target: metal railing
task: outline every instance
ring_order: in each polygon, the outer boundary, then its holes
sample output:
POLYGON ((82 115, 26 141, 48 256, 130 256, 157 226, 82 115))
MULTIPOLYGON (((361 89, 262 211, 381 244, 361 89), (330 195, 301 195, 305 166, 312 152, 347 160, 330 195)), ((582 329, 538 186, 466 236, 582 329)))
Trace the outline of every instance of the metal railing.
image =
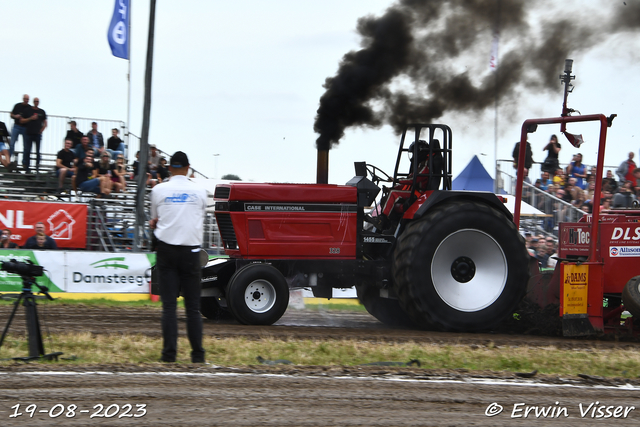
MULTIPOLYGON (((125 146, 127 145, 126 130, 126 122, 119 120, 104 119, 51 115, 47 114, 47 127, 43 133, 41 144, 41 153, 56 153, 64 147, 64 139, 70 127, 68 123, 72 120, 76 121, 78 129, 86 135, 91 129, 91 123, 95 121, 98 125, 98 131, 102 133, 105 145, 110 137, 113 128, 117 128, 120 132, 119 137, 125 141, 125 146)), ((4 122, 11 133, 14 122, 10 115, 10 111, 0 111, 0 121, 4 122)), ((23 152, 24 142, 21 137, 18 137, 15 147, 18 152, 23 152)), ((32 150, 32 156, 35 156, 35 146, 32 150)), ((126 152, 131 152, 132 148, 130 147, 126 152)), ((129 161, 129 156, 126 157, 129 161)))
MULTIPOLYGON (((543 215, 529 217, 521 219, 521 228, 534 232, 557 236, 558 232, 558 224, 561 222, 576 222, 587 213, 581 209, 531 184, 524 182, 523 189, 522 201, 541 211, 543 215)), ((516 177, 503 171, 499 171, 498 188, 500 193, 515 194, 516 177)))

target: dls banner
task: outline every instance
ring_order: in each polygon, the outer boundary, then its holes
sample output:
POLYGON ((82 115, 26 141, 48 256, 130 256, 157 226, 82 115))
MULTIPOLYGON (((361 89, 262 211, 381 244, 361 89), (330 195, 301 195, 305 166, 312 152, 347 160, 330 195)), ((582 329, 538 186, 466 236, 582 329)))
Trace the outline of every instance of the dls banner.
POLYGON ((27 239, 35 234, 35 224, 40 221, 45 224, 46 234, 53 238, 60 248, 86 248, 87 205, 74 203, 31 202, 17 201, 0 201, 0 228, 11 230, 11 241, 22 247, 27 239))

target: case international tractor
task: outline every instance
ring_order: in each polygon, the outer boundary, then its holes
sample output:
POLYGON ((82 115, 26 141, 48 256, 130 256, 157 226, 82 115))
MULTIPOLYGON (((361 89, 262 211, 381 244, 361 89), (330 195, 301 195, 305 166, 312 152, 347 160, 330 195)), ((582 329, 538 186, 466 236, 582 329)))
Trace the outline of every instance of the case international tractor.
MULTIPOLYGON (((390 177, 372 165, 356 163, 356 176, 344 185, 302 184, 237 183, 217 185, 215 192, 215 214, 228 259, 211 260, 203 270, 202 314, 212 319, 228 311, 240 322, 246 324, 273 324, 287 309, 290 288, 310 288, 316 297, 331 298, 333 288, 356 288, 359 300, 373 316, 389 325, 468 331, 488 329, 512 313, 525 294, 529 273, 529 257, 525 243, 502 200, 491 192, 451 191, 452 133, 448 126, 433 124, 413 124, 406 127, 401 137, 394 174, 390 177), (379 205, 375 200, 382 189, 379 205)), ((319 152, 319 180, 326 175, 328 154, 319 152)))

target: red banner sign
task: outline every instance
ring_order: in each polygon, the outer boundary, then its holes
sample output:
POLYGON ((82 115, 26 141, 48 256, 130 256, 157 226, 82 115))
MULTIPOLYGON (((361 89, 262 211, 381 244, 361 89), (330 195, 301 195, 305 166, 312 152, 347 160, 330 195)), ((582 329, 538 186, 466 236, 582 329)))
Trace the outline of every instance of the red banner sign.
POLYGON ((87 205, 70 203, 36 202, 12 201, 0 201, 0 228, 12 230, 11 241, 22 247, 28 238, 35 235, 35 226, 37 222, 43 222, 45 226, 45 233, 56 241, 57 246, 61 248, 86 248, 87 218, 87 205))

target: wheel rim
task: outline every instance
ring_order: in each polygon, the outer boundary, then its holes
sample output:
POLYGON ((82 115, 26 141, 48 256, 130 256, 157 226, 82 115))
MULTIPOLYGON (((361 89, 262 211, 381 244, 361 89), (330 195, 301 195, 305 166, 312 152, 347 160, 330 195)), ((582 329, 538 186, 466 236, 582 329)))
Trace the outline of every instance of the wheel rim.
POLYGON ((250 283, 247 287, 244 294, 246 306, 254 313, 264 313, 269 311, 274 306, 276 299, 276 291, 273 285, 268 281, 261 278, 250 283))
POLYGON ((499 298, 505 288, 508 272, 506 256, 498 243, 487 233, 474 229, 463 229, 449 235, 441 242, 435 251, 431 268, 432 279, 435 290, 445 303, 456 310, 467 312, 473 312, 481 310, 489 306, 499 298))

